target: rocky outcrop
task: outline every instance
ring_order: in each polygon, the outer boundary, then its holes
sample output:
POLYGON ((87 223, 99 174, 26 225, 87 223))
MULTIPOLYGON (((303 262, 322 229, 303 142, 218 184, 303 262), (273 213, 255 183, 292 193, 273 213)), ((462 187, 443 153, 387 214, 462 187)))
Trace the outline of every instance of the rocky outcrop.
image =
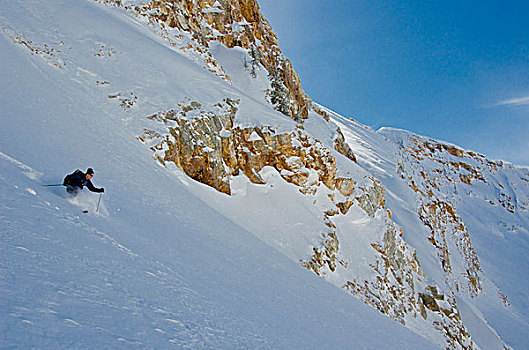
MULTIPOLYGON (((425 323, 438 330, 446 342, 446 347, 452 349, 472 349, 475 345, 462 321, 454 298, 439 294, 435 286, 423 285, 427 277, 422 270, 414 250, 406 244, 402 238, 403 232, 390 219, 390 212, 386 220, 386 230, 381 242, 372 244, 378 255, 375 263, 371 265, 376 273, 376 280, 349 280, 342 287, 368 304, 371 305, 401 324, 406 325, 414 318, 413 324, 418 324, 417 318, 422 317, 425 323)), ((421 334, 420 329, 415 330, 421 334)))
POLYGON ((342 287, 393 319, 405 325, 407 316, 418 317, 420 306, 416 290, 415 281, 424 276, 414 252, 401 239, 402 232, 397 230, 392 221, 387 221, 387 227, 382 242, 371 244, 378 254, 376 260, 372 267, 378 276, 373 280, 359 280, 355 279, 347 281, 342 287))
POLYGON ((336 135, 334 141, 334 149, 352 161, 356 163, 357 161, 356 157, 354 153, 348 144, 346 143, 345 138, 339 126, 336 130, 336 135))
POLYGON ((442 268, 454 289, 453 293, 466 293, 474 298, 482 291, 483 272, 477 255, 471 243, 469 231, 458 212, 456 207, 446 189, 452 188, 459 183, 470 185, 476 181, 486 183, 484 173, 488 171, 497 171, 499 165, 489 161, 483 156, 454 146, 411 137, 409 146, 403 149, 403 153, 418 161, 414 169, 409 168, 405 171, 411 188, 416 192, 420 204, 417 210, 419 217, 431 233, 427 240, 435 247, 442 268), (464 268, 455 272, 450 258, 455 254, 459 255, 464 263, 464 268), (454 242, 457 250, 450 249, 449 241, 454 242), (427 167, 434 170, 427 171, 427 167))
POLYGON ((301 265, 322 277, 326 275, 326 271, 335 272, 338 263, 347 268, 347 263, 342 259, 337 258, 339 253, 339 242, 335 231, 322 235, 322 243, 320 247, 313 247, 313 253, 310 259, 306 261, 301 261, 301 265))
POLYGON ((374 217, 377 210, 384 208, 385 204, 385 188, 381 185, 380 181, 374 178, 371 178, 372 182, 371 186, 362 187, 363 193, 362 195, 357 197, 360 206, 370 217, 374 217))
MULTIPOLYGON (((139 14, 164 27, 177 28, 181 31, 191 33, 194 39, 200 45, 195 47, 196 50, 208 50, 211 41, 218 41, 230 48, 237 46, 246 49, 254 62, 262 65, 268 72, 272 84, 269 92, 270 102, 281 112, 300 122, 307 117, 312 107, 312 102, 301 87, 300 80, 291 63, 280 51, 277 37, 267 20, 262 15, 256 0, 203 0, 199 1, 161 0, 154 0, 142 6, 131 8, 139 14)), ((208 63, 215 66, 219 65, 210 54, 208 63)))
MULTIPOLYGON (((223 193, 231 194, 230 177, 243 173, 252 182, 258 184, 265 183, 259 173, 266 165, 275 168, 283 179, 299 187, 301 192, 305 194, 314 193, 321 184, 333 191, 337 189, 346 199, 336 201, 336 205, 342 212, 346 212, 352 203, 355 181, 349 178, 337 176, 336 160, 329 150, 324 147, 322 143, 309 137, 300 129, 286 133, 276 133, 272 127, 243 127, 233 125, 239 101, 227 99, 216 105, 205 108, 195 101, 180 104, 176 109, 155 113, 147 118, 165 126, 159 131, 147 129, 139 139, 150 146, 161 163, 172 162, 193 179, 211 186, 223 193)), ((375 182, 374 187, 361 196, 362 204, 372 212, 380 207, 380 201, 377 195, 380 191, 375 182)))
POLYGON ((26 35, 17 33, 5 27, 1 30, 9 37, 14 44, 19 45, 27 49, 32 55, 36 55, 41 57, 46 63, 56 68, 62 69, 66 68, 66 63, 60 55, 60 51, 57 47, 64 45, 63 41, 56 42, 51 45, 44 43, 38 43, 27 38, 26 35))
POLYGON ((431 236, 427 238, 437 250, 440 262, 443 269, 449 278, 453 278, 454 273, 450 259, 450 254, 447 241, 447 234, 451 235, 450 239, 456 243, 458 249, 458 253, 463 256, 463 260, 465 264, 465 270, 457 274, 463 277, 464 285, 458 277, 454 282, 455 288, 457 292, 464 291, 468 292, 471 296, 477 296, 481 290, 481 282, 483 273, 480 266, 479 260, 472 246, 468 230, 455 210, 452 206, 445 202, 436 200, 433 200, 426 203, 423 203, 419 209, 419 214, 422 221, 431 230, 431 236))

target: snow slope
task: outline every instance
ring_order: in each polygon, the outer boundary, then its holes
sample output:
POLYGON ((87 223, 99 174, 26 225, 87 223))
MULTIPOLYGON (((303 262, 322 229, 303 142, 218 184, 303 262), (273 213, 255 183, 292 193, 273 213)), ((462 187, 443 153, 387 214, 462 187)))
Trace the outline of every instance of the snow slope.
MULTIPOLYGON (((387 207, 392 209, 392 219, 404 228, 404 239, 416 249, 424 271, 441 286, 446 282, 445 289, 456 283, 449 277, 445 276, 438 263, 430 258, 436 256, 427 240, 429 234, 414 211, 420 205, 417 197, 407 184, 412 180, 419 183, 423 173, 432 175, 438 181, 439 189, 435 199, 451 203, 458 210, 471 238, 472 245, 479 259, 483 275, 482 291, 475 297, 461 290, 456 299, 464 322, 478 346, 489 349, 510 346, 517 349, 526 348, 529 329, 529 310, 525 291, 529 288, 528 270, 529 232, 528 206, 529 202, 529 168, 500 161, 491 161, 480 155, 471 157, 472 151, 465 151, 465 156, 454 156, 445 152, 437 152, 434 158, 409 157, 410 152, 421 142, 454 146, 401 130, 386 128, 375 131, 354 121, 334 114, 333 122, 341 127, 348 142, 357 156, 359 164, 377 177, 388 190, 387 207), (458 180, 460 172, 453 172, 452 165, 462 160, 471 165, 484 178, 469 185, 458 180)), ((464 261, 458 261, 457 254, 452 254, 459 249, 452 245, 451 264, 464 273, 464 261)))
MULTIPOLYGON (((208 187, 192 181, 177 170, 159 167, 152 159, 152 153, 136 139, 146 125, 145 116, 187 99, 215 103, 227 97, 241 98, 241 119, 258 113, 260 123, 290 127, 293 123, 258 100, 215 76, 150 32, 142 23, 121 11, 88 0, 72 1, 63 0, 3 1, 0 5, 1 122, 0 135, 0 267, 0 343, 2 348, 272 348, 424 348, 435 346, 308 271, 201 198, 221 197, 208 187), (42 185, 60 183, 67 172, 90 166, 95 169, 94 184, 106 188, 99 211, 94 212, 98 196, 89 192, 74 200, 67 198, 63 188, 42 185), (89 209, 89 214, 80 214, 81 209, 89 209), (120 105, 131 103, 130 109, 120 105)), ((252 208, 233 207, 241 218, 252 208)))

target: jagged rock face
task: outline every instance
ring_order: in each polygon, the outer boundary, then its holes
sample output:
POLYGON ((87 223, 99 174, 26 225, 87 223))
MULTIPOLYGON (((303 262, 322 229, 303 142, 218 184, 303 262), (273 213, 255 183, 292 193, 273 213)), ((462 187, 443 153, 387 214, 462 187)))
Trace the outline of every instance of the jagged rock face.
POLYGON ((301 264, 306 268, 321 276, 325 276, 325 270, 327 269, 331 272, 335 272, 337 267, 337 263, 340 263, 343 267, 347 267, 347 263, 342 259, 338 259, 337 256, 339 252, 339 242, 335 231, 322 236, 322 247, 313 247, 313 254, 310 260, 306 261, 301 260, 301 264))
POLYGON ((369 187, 363 189, 364 194, 358 197, 357 198, 359 204, 369 216, 373 217, 378 209, 384 208, 385 204, 385 188, 381 184, 379 180, 373 178, 373 185, 369 187))
POLYGON ((339 177, 336 180, 336 188, 343 196, 347 197, 351 196, 355 188, 356 183, 353 179, 349 178, 339 177))
POLYGON ((337 128, 336 132, 336 136, 334 142, 334 149, 352 161, 356 163, 357 161, 356 157, 350 147, 345 141, 345 138, 340 128, 337 128))
POLYGON ((204 47, 208 47, 210 41, 217 40, 229 48, 236 46, 244 48, 270 72, 276 71, 289 96, 285 96, 285 100, 289 101, 288 106, 280 111, 289 114, 294 120, 301 121, 307 118, 312 102, 301 87, 300 80, 291 63, 280 51, 277 37, 267 20, 261 15, 257 0, 203 0, 199 1, 161 0, 154 0, 142 8, 139 12, 168 26, 192 33, 196 40, 204 47))
POLYGON ((415 287, 415 280, 424 276, 414 252, 407 246, 401 238, 402 232, 398 233, 392 221, 386 220, 386 230, 381 243, 372 243, 372 247, 379 253, 373 268, 379 277, 374 280, 367 280, 359 281, 355 280, 347 281, 343 287, 361 299, 402 324, 406 324, 406 318, 408 314, 417 317, 420 306, 417 297, 415 287))
MULTIPOLYGON (((454 289, 453 293, 467 293, 474 298, 482 291, 483 272, 477 255, 471 243, 469 231, 457 210, 456 204, 445 189, 454 188, 459 183, 470 185, 477 181, 486 183, 484 173, 488 171, 496 171, 500 165, 489 161, 482 155, 460 149, 455 146, 412 138, 410 144, 403 149, 403 154, 419 162, 413 169, 399 169, 404 178, 409 178, 409 185, 417 194, 420 204, 417 210, 420 220, 429 228, 431 235, 427 238, 436 250, 443 270, 454 289), (464 262, 464 269, 460 271, 454 271, 450 258, 455 254, 460 256, 464 262), (458 250, 450 250, 448 241, 454 242, 458 250), (435 169, 429 173, 424 169, 427 164, 435 169), (412 176, 413 172, 417 172, 420 176, 412 176)), ((504 206, 507 211, 511 211, 512 204, 502 203, 500 195, 499 203, 504 206)))
MULTIPOLYGON (((439 264, 446 277, 444 299, 454 306, 456 296, 466 295, 472 298, 479 296, 483 289, 484 274, 477 254, 472 245, 469 229, 463 220, 458 208, 458 192, 462 187, 467 194, 472 195, 472 186, 490 187, 497 197, 480 198, 494 206, 501 206, 506 211, 513 214, 518 210, 526 210, 524 203, 513 198, 517 197, 514 188, 507 189, 500 183, 491 180, 491 176, 504 166, 502 162, 492 162, 482 155, 453 146, 422 138, 410 137, 401 141, 401 151, 402 159, 398 162, 396 171, 407 181, 410 188, 415 192, 418 205, 416 209, 419 218, 431 233, 427 238, 437 253, 439 264), (453 265, 454 260, 459 263, 453 265)), ((465 339, 466 331, 454 332, 455 328, 462 321, 456 309, 441 306, 440 299, 434 290, 429 289, 428 294, 420 293, 419 297, 426 310, 451 316, 451 322, 444 324, 440 329, 445 333, 451 348, 456 345, 463 348, 468 347, 468 342, 461 342, 457 334, 465 339)), ((510 305, 507 298, 499 288, 497 292, 505 306, 510 305)))
MULTIPOLYGON (((352 197, 356 181, 351 179, 337 176, 336 159, 319 141, 311 139, 300 130, 287 133, 276 133, 271 127, 250 127, 242 128, 234 125, 238 101, 226 100, 212 107, 207 113, 197 101, 186 104, 181 103, 177 109, 155 113, 147 118, 164 124, 167 128, 164 135, 152 130, 146 130, 139 140, 149 144, 156 153, 155 157, 163 163, 172 162, 193 179, 209 185, 223 193, 230 194, 230 177, 242 173, 246 175, 251 182, 258 184, 265 183, 258 173, 266 166, 274 167, 285 180, 300 187, 301 193, 313 193, 321 183, 331 190, 337 188, 344 196, 352 197)), ((372 211, 380 206, 380 200, 377 196, 377 190, 371 190, 362 197, 362 203, 372 211)), ((347 211, 340 201, 337 205, 343 211, 347 211)))
POLYGON ((374 281, 348 281, 343 287, 369 304, 375 307, 393 319, 405 325, 411 317, 416 318, 420 316, 440 332, 445 340, 448 348, 453 349, 470 349, 474 347, 474 343, 462 321, 454 298, 439 294, 436 287, 432 286, 420 287, 426 278, 415 253, 402 239, 403 229, 398 230, 393 222, 386 220, 387 228, 381 244, 372 243, 373 248, 380 254, 374 266, 374 270, 378 273, 378 278, 374 281))
MULTIPOLYGON (((386 229, 380 241, 370 244, 376 252, 377 259, 370 265, 376 273, 373 279, 354 279, 346 280, 342 287, 357 297, 403 325, 407 325, 411 319, 416 319, 411 323, 418 324, 417 318, 422 318, 423 322, 436 329, 440 333, 440 337, 446 342, 446 347, 452 349, 471 349, 475 346, 461 318, 456 303, 455 296, 440 294, 435 286, 425 285, 426 276, 422 270, 414 250, 402 239, 403 233, 391 219, 391 214, 388 209, 386 213, 386 229)), ((327 224, 332 233, 323 234, 320 246, 313 248, 313 253, 309 260, 301 260, 302 265, 325 279, 339 269, 346 271, 349 267, 348 258, 341 253, 339 239, 335 230, 336 226, 332 222, 332 216, 341 214, 338 211, 326 216, 327 224)), ((370 204, 369 208, 373 208, 379 201, 372 196, 375 203, 370 204)), ((380 183, 375 179, 372 188, 379 187, 380 183)), ((367 209, 366 214, 371 215, 371 209, 367 209)), ((420 328, 415 330, 421 332, 420 328)))

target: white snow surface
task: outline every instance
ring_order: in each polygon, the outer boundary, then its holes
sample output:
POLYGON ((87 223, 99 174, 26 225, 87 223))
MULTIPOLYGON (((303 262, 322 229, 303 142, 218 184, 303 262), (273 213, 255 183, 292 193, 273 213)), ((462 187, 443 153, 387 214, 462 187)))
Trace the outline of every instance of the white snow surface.
MULTIPOLYGON (((224 200, 225 213, 215 209, 208 200, 227 198, 184 176, 179 170, 160 167, 152 158, 152 152, 136 139, 150 113, 170 108, 185 99, 218 102, 227 97, 240 98, 244 118, 289 125, 293 123, 258 100, 249 97, 171 48, 144 25, 118 8, 105 6, 90 0, 5 1, 0 4, 1 122, 0 137, 0 348, 84 348, 99 349, 166 348, 221 349, 412 348, 423 349, 435 346, 302 267, 263 240, 232 217, 244 218, 250 209, 224 200), (60 186, 45 188, 44 184, 59 184, 66 173, 90 166, 95 169, 94 185, 107 189, 96 213, 98 194, 84 191, 81 196, 71 200, 60 186), (124 111, 112 97, 138 97, 133 107, 124 111), (31 47, 14 43, 16 36, 23 37, 31 47), (113 55, 94 56, 100 50, 113 55), (44 52, 53 47, 52 55, 44 52)), ((261 233, 276 227, 263 219, 261 233)), ((298 220, 306 226, 310 223, 300 216, 298 220)), ((239 189, 247 186, 241 177, 239 189)))

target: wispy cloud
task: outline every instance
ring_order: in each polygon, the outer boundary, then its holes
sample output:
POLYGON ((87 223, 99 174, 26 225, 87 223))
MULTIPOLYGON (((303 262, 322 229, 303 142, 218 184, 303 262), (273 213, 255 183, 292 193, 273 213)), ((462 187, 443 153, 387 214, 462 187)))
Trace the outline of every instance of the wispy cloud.
POLYGON ((526 97, 520 97, 502 101, 501 100, 498 104, 497 102, 497 106, 512 106, 529 105, 529 96, 524 96, 526 97))

